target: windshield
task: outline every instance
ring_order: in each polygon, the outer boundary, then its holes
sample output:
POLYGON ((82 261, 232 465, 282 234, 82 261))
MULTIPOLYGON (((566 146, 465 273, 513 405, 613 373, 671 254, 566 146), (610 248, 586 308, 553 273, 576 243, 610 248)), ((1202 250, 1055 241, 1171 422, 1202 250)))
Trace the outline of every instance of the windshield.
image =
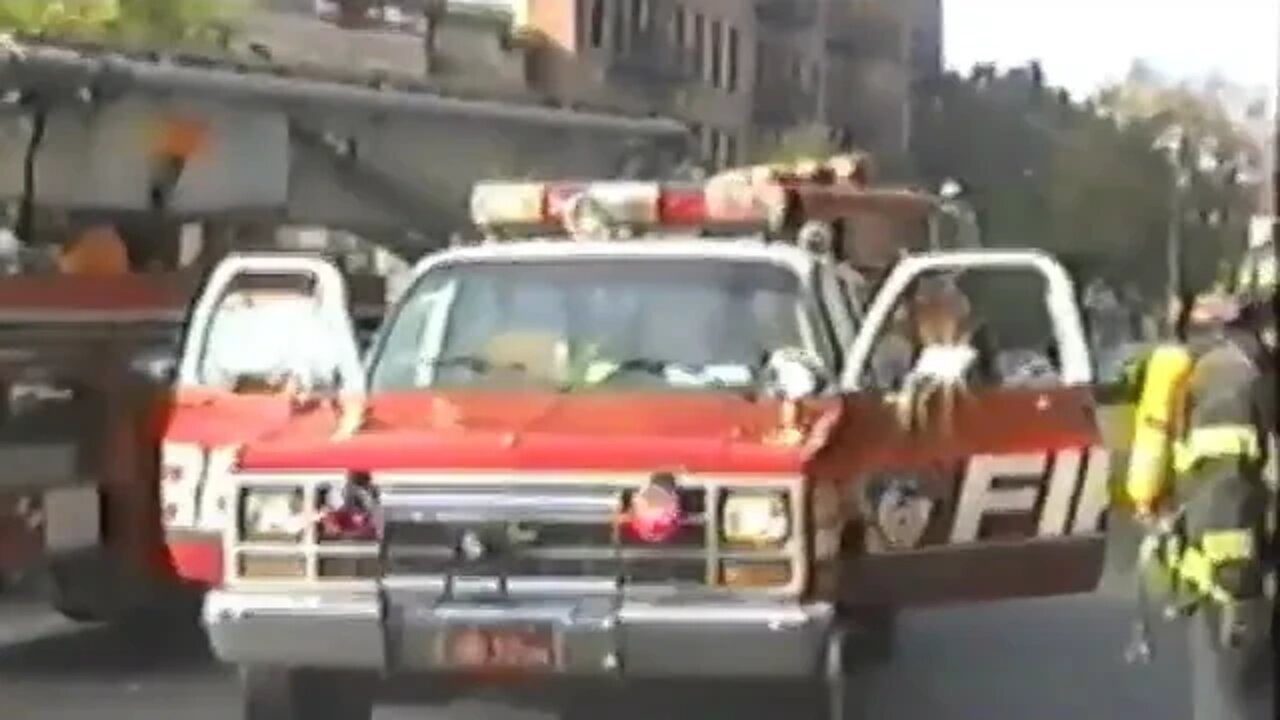
POLYGON ((658 387, 702 389, 751 386, 769 351, 803 345, 804 311, 801 300, 801 282, 793 271, 772 263, 681 258, 631 259, 624 261, 596 259, 455 264, 431 270, 411 289, 391 325, 371 375, 374 391, 443 387, 547 386, 570 390, 595 388, 658 387))
POLYGON ((236 293, 224 300, 211 322, 200 367, 201 384, 244 392, 254 387, 277 388, 291 382, 301 387, 315 389, 336 385, 339 365, 336 349, 342 346, 334 333, 341 331, 329 327, 316 301, 306 296, 256 294, 252 296, 236 293))

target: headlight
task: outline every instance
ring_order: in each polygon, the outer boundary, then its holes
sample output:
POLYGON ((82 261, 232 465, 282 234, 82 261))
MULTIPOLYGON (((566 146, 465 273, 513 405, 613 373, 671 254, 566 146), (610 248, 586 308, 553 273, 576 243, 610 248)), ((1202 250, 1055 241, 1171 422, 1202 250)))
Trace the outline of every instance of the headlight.
POLYGON ((756 544, 776 544, 786 540, 790 532, 789 504, 785 495, 781 493, 746 492, 729 494, 724 503, 721 522, 725 541, 733 543, 756 544))
POLYGON ((241 531, 243 539, 250 541, 295 541, 300 540, 308 522, 304 507, 302 490, 298 489, 247 489, 242 492, 241 511, 241 531))

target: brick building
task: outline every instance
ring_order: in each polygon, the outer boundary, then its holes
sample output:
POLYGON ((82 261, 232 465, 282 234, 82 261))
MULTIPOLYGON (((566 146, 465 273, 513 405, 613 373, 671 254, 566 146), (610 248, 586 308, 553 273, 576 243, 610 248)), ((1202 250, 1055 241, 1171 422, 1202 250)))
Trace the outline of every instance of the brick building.
POLYGON ((554 104, 615 108, 674 116, 689 123, 709 164, 720 166, 753 158, 793 127, 817 124, 830 128, 837 142, 870 150, 888 158, 904 156, 909 149, 913 86, 941 69, 942 0, 448 0, 368 0, 363 22, 341 17, 336 0, 266 0, 269 10, 250 20, 250 28, 282 58, 395 74, 412 73, 453 91, 506 96, 532 96, 554 104), (333 27, 341 19, 347 29, 333 27))

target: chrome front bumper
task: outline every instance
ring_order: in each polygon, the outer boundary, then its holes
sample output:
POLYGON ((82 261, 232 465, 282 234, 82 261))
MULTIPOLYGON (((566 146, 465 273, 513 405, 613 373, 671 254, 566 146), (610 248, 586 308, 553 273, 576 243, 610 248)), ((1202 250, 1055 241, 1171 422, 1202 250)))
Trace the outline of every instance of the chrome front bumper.
POLYGON ((664 603, 629 601, 618 604, 584 600, 527 601, 492 604, 443 602, 391 606, 405 609, 387 612, 378 594, 261 592, 218 590, 207 595, 203 618, 216 656, 227 663, 374 670, 393 674, 448 671, 436 650, 450 627, 529 622, 549 623, 555 628, 559 659, 557 675, 641 678, 813 678, 824 674, 835 627, 833 609, 827 604, 698 602, 664 603))

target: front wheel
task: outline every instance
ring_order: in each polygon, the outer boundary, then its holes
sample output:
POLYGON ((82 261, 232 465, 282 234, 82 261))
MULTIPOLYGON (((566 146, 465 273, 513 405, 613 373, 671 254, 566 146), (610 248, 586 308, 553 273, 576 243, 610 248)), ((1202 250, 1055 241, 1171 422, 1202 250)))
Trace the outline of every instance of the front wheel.
POLYGON ((116 621, 131 607, 128 592, 133 587, 123 576, 110 553, 103 549, 96 549, 92 551, 55 559, 50 565, 47 578, 49 600, 54 609, 71 621, 85 623, 98 623, 116 621))
POLYGON ((308 669, 264 667, 245 667, 241 669, 244 720, 371 720, 374 712, 377 681, 375 677, 365 673, 308 669))
POLYGON ((897 641, 898 609, 887 606, 858 606, 846 610, 845 617, 852 630, 846 635, 845 662, 857 664, 886 665, 894 659, 897 641))

